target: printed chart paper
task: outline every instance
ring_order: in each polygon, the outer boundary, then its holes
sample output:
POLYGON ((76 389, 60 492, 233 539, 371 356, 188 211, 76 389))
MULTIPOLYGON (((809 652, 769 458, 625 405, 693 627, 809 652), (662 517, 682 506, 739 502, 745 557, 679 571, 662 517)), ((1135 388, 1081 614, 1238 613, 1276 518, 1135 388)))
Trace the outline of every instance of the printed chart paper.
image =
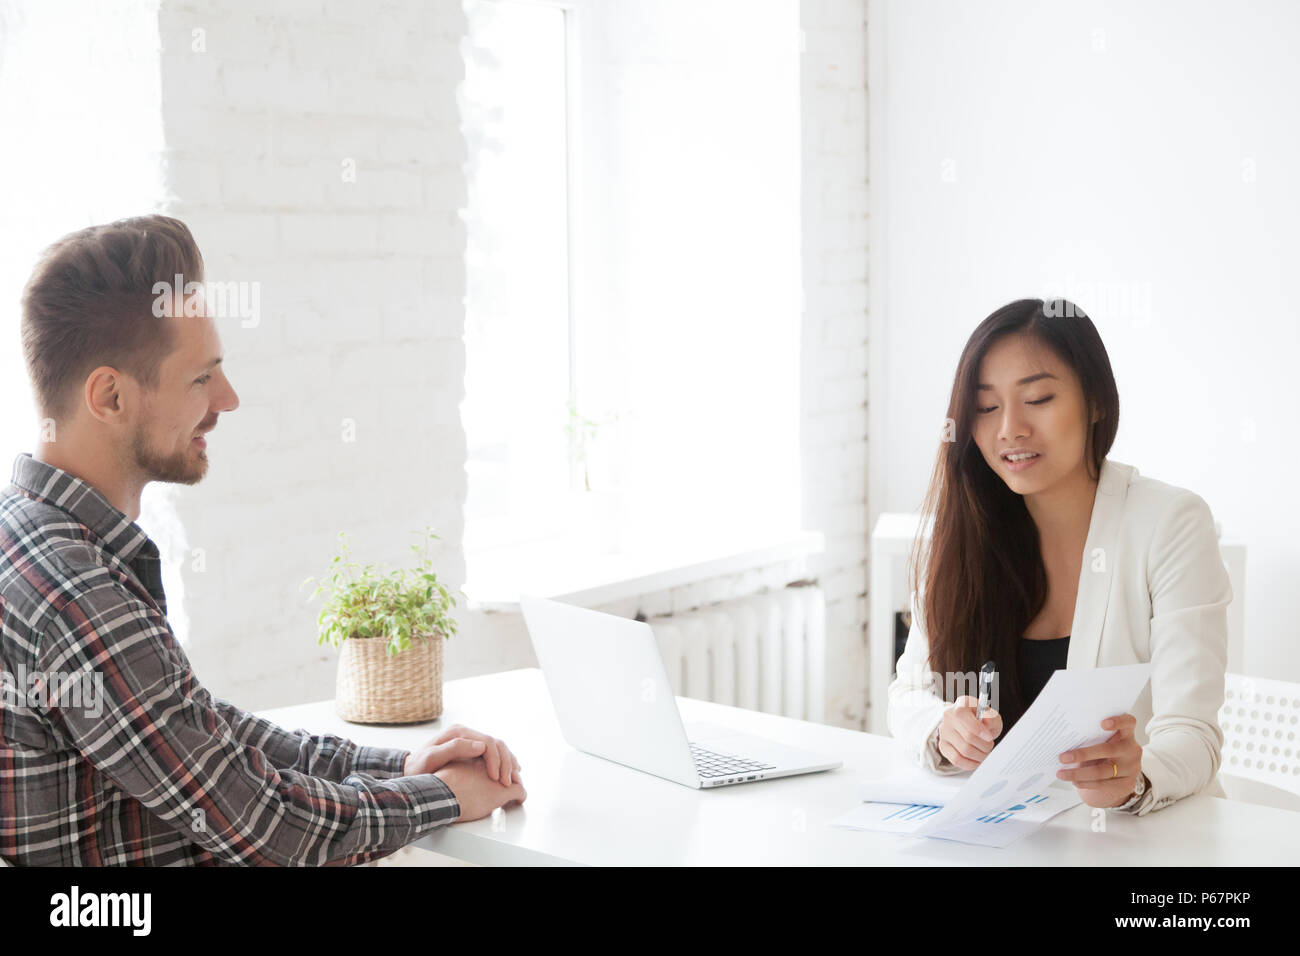
MULTIPOLYGON (((1042 825, 1059 813, 1082 802, 1073 786, 1064 789, 1059 781, 1052 779, 1049 786, 1035 789, 1022 799, 1007 804, 999 811, 978 819, 969 831, 958 829, 941 837, 966 842, 999 847, 1006 846, 1042 825)), ((832 822, 833 826, 850 829, 911 834, 944 808, 932 805, 866 802, 832 822)))
POLYGON ((1021 719, 971 775, 964 786, 940 811, 925 818, 910 834, 1004 847, 1002 830, 1015 830, 1015 840, 1042 825, 1029 813, 1018 813, 1014 818, 1014 828, 1001 825, 1013 822, 1013 818, 1003 816, 1007 809, 1057 782, 1056 771, 1078 766, 1059 762, 1061 752, 1099 744, 1110 738, 1114 732, 1101 729, 1103 719, 1130 712, 1150 677, 1151 663, 1122 666, 1057 670, 1021 719))

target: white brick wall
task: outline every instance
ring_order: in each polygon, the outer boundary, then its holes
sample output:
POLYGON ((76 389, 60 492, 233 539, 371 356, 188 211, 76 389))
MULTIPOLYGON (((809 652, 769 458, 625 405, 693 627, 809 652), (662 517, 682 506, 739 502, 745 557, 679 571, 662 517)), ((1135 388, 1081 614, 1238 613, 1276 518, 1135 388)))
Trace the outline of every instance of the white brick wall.
MULTIPOLYGON (((160 21, 168 212, 189 221, 207 256, 209 277, 261 282, 261 322, 253 329, 222 325, 229 373, 243 404, 211 436, 209 477, 172 498, 186 537, 181 563, 190 653, 203 683, 249 709, 332 696, 335 654, 314 644, 316 607, 306 607, 297 583, 327 564, 338 530, 348 529, 360 558, 404 561, 409 532, 430 523, 442 537, 440 576, 454 589, 465 580, 461 548, 465 442, 459 418, 464 374, 462 265, 465 146, 455 102, 464 19, 458 3, 405 1, 365 4, 279 0, 255 4, 162 0, 160 21), (355 424, 356 442, 343 442, 345 419, 355 424), (194 52, 195 30, 202 30, 206 51, 194 52)), ((805 569, 819 577, 827 593, 830 718, 860 728, 865 715, 866 131, 864 0, 806 0, 801 5, 806 44, 803 73, 804 241, 803 429, 804 525, 826 533, 827 553, 805 569)), ((448 678, 536 663, 519 616, 474 613, 460 608, 461 634, 446 648, 448 678)), ((651 615, 705 604, 800 577, 806 570, 793 562, 621 603, 606 610, 651 615)))
POLYGON ((804 489, 804 526, 825 532, 827 552, 810 563, 810 571, 821 581, 827 600, 828 721, 848 727, 865 728, 868 655, 866 642, 868 530, 866 526, 867 268, 867 181, 866 0, 801 0, 801 19, 804 38, 801 103, 803 120, 803 278, 804 286, 802 450, 804 489))
MULTIPOLYGON (((189 222, 206 255, 209 277, 261 283, 261 321, 254 329, 222 324, 229 374, 243 405, 220 423, 210 442, 211 469, 205 482, 172 498, 191 554, 202 548, 206 567, 181 559, 189 651, 204 684, 250 709, 332 695, 335 653, 314 644, 316 606, 307 606, 298 582, 326 568, 339 530, 348 530, 359 558, 405 562, 410 533, 430 523, 444 539, 437 558, 442 578, 454 589, 464 582, 460 549, 465 455, 458 408, 464 390, 462 227, 457 211, 464 200, 465 147, 455 106, 464 18, 458 3, 408 0, 370 4, 307 2, 218 3, 213 0, 162 0, 159 19, 168 198, 164 210, 189 222), (355 427, 355 442, 344 441, 349 420, 355 427)), ((450 648, 449 671, 456 670, 456 650, 473 637, 450 648)))

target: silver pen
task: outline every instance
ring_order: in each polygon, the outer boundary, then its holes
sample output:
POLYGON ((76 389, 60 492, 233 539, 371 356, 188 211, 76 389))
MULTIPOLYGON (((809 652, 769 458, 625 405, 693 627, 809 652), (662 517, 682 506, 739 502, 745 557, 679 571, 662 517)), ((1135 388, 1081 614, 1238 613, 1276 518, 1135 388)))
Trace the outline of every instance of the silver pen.
POLYGON ((979 677, 979 696, 976 716, 978 721, 982 719, 983 712, 989 705, 989 687, 996 669, 995 661, 989 660, 982 666, 979 677))

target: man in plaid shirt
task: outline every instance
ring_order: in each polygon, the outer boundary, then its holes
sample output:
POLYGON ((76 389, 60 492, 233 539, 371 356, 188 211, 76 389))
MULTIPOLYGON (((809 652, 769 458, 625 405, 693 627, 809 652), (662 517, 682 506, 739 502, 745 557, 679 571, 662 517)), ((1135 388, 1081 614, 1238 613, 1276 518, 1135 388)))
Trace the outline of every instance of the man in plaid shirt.
POLYGON ((517 761, 502 741, 459 727, 451 728, 415 752, 359 746, 343 738, 287 731, 211 695, 198 681, 168 623, 157 547, 136 524, 142 488, 150 481, 196 483, 207 470, 204 436, 239 400, 221 368, 221 348, 214 322, 179 289, 157 316, 155 283, 202 281, 202 259, 187 227, 174 218, 146 216, 75 232, 48 249, 23 292, 23 350, 46 433, 34 456, 20 455, 0 499, 0 858, 19 865, 348 865, 384 857, 445 823, 479 818, 525 798, 517 761))

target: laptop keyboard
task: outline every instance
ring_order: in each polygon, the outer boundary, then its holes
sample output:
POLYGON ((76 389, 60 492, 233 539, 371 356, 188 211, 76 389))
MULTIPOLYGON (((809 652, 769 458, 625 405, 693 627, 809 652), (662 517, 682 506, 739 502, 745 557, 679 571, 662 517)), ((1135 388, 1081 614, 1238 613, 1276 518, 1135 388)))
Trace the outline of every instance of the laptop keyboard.
POLYGON ((775 765, 769 765, 750 759, 713 752, 691 743, 691 749, 696 768, 702 778, 711 778, 751 773, 762 770, 775 769, 775 765))

